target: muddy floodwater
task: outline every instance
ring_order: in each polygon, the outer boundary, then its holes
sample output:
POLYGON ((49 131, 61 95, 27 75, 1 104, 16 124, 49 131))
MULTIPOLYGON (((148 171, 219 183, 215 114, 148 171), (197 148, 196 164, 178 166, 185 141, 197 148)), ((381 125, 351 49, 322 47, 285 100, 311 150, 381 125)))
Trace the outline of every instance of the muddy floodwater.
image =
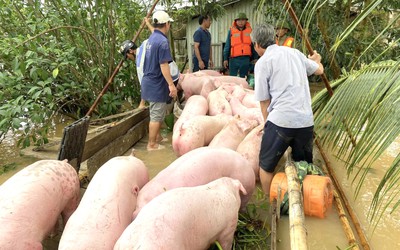
MULTIPOLYGON (((384 213, 381 220, 375 229, 371 226, 367 217, 372 198, 381 178, 400 151, 400 138, 398 138, 374 165, 372 170, 368 174, 360 193, 356 200, 354 196, 355 184, 352 184, 353 177, 347 178, 345 169, 341 160, 336 158, 334 153, 326 149, 331 164, 338 179, 364 231, 372 249, 400 249, 400 240, 399 236, 400 228, 400 209, 390 214, 388 212, 384 213)), ((325 219, 321 219, 310 217, 306 217, 306 226, 308 234, 308 241, 309 249, 345 249, 349 246, 335 206, 332 206, 325 219)), ((172 133, 164 131, 164 135, 168 137, 169 141, 162 144, 167 147, 162 150, 148 152, 146 149, 147 139, 146 137, 139 141, 133 148, 135 152, 135 156, 142 160, 148 168, 150 176, 153 177, 177 158, 172 150, 171 141, 172 133)), ((7 139, 0 144, 0 165, 7 164, 11 166, 12 170, 0 175, 0 184, 1 184, 22 168, 38 160, 37 158, 21 155, 11 135, 7 139)), ((288 216, 282 216, 278 225, 278 249, 290 249, 289 236, 289 221, 288 216)), ((65 124, 60 124, 53 136, 59 139, 62 135, 62 129, 65 124)), ((57 248, 57 243, 46 243, 44 248, 51 250, 57 248)), ((129 155, 130 150, 125 155, 129 155)), ((57 158, 56 154, 53 159, 57 158)))

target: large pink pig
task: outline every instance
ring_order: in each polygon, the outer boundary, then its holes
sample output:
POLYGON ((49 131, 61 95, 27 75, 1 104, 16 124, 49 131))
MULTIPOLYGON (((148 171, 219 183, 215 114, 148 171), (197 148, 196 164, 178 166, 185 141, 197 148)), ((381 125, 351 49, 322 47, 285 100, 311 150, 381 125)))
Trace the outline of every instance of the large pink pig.
POLYGON ((256 101, 254 95, 254 91, 252 90, 246 90, 246 94, 242 99, 241 101, 243 105, 249 108, 256 108, 260 109, 260 102, 256 101))
POLYGON ((137 196, 139 191, 149 179, 148 171, 143 162, 132 155, 126 156, 114 157, 101 166, 92 179, 81 201, 79 206, 68 222, 61 237, 58 249, 112 249, 118 239, 126 227, 130 224, 133 219, 132 214, 135 209, 137 196))
POLYGON ((175 152, 178 150, 178 138, 180 137, 180 133, 179 130, 180 130, 183 123, 196 116, 202 115, 206 115, 208 111, 208 104, 206 98, 200 95, 193 95, 187 100, 183 110, 177 121, 175 123, 173 128, 172 143, 173 148, 175 152))
POLYGON ((222 129, 232 118, 232 116, 222 114, 215 116, 196 116, 182 123, 180 127, 175 131, 176 135, 174 135, 173 148, 176 155, 180 156, 194 149, 208 145, 214 137, 215 135, 219 133, 222 129))
POLYGON ((243 185, 247 191, 247 195, 242 197, 242 207, 243 209, 251 197, 255 187, 255 177, 254 172, 248 161, 241 156, 238 152, 225 148, 218 148, 202 147, 191 151, 180 157, 159 173, 145 185, 138 195, 137 206, 134 216, 136 216, 143 207, 154 198, 164 192, 179 187, 186 187, 202 185, 222 177, 230 177, 239 180, 243 185))
POLYGON ((195 95, 199 95, 202 93, 204 94, 211 91, 211 90, 215 89, 214 84, 214 77, 206 75, 207 74, 197 75, 192 73, 189 73, 185 74, 181 74, 180 77, 178 87, 182 89, 184 93, 186 101, 190 96, 195 95))
POLYGON ((231 250, 235 230, 236 230, 238 218, 238 212, 241 200, 239 195, 240 191, 246 195, 246 191, 240 181, 225 177, 211 182, 205 185, 194 187, 183 187, 168 191, 162 194, 154 199, 144 207, 137 217, 126 229, 118 240, 114 248, 115 250, 122 249, 151 249, 202 250, 207 249, 217 240, 221 246, 223 250, 231 250))
POLYGON ((232 109, 227 99, 228 93, 222 86, 217 89, 213 91, 209 94, 207 99, 208 103, 209 111, 208 109, 208 114, 212 116, 220 114, 232 115, 232 109))
POLYGON ((238 115, 243 118, 246 119, 254 120, 258 122, 258 124, 260 124, 264 123, 264 119, 260 108, 249 108, 245 106, 235 97, 231 97, 229 102, 232 110, 233 115, 238 115))
POLYGON ((219 77, 217 76, 222 76, 222 75, 219 71, 211 70, 202 70, 192 73, 195 74, 202 76, 201 74, 209 75, 210 76, 214 76, 219 77))
POLYGON ((239 145, 236 150, 239 153, 246 159, 248 160, 254 171, 257 181, 259 178, 259 155, 264 126, 264 124, 260 124, 260 125, 254 128, 243 140, 239 145))
POLYGON ((42 240, 57 228, 58 219, 61 214, 65 224, 78 205, 80 196, 80 188, 79 179, 77 173, 73 167, 65 161, 51 160, 41 160, 30 165, 17 173, 0 186, 0 249, 18 249, 23 250, 42 249, 42 240))
POLYGON ((231 149, 236 150, 238 146, 246 136, 252 129, 258 125, 258 122, 254 120, 244 119, 238 116, 235 116, 213 139, 210 143, 208 147, 223 147, 231 149))
POLYGON ((242 86, 236 85, 235 86, 231 94, 232 97, 235 97, 240 100, 241 102, 246 95, 246 92, 242 86))
MULTIPOLYGON (((246 79, 234 76, 221 76, 219 77, 218 78, 219 82, 223 84, 224 83, 233 83, 237 85, 241 85, 243 88, 248 89, 250 88, 246 79)), ((216 89, 217 88, 220 87, 220 86, 215 84, 216 89)))

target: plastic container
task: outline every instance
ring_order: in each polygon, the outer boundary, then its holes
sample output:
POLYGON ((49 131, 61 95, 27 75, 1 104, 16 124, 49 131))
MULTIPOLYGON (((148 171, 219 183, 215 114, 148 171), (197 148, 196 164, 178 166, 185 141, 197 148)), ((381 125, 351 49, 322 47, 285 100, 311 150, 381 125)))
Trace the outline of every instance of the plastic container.
MULTIPOLYGON (((333 196, 332 182, 329 177, 324 176, 312 175, 307 175, 303 182, 303 197, 304 211, 305 215, 318 217, 320 218, 324 218, 328 209, 332 206, 333 196)), ((270 200, 276 199, 278 195, 278 188, 281 187, 281 200, 282 200, 287 190, 287 178, 285 173, 280 172, 275 175, 273 179, 271 184, 270 195, 270 200)))

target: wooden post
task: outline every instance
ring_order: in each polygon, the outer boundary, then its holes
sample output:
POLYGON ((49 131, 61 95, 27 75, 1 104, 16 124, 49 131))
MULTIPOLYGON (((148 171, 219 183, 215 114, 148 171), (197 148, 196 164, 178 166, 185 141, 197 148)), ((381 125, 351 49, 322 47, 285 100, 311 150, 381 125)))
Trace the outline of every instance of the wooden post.
POLYGON ((277 222, 278 218, 277 213, 277 201, 278 200, 274 199, 271 205, 272 218, 271 221, 271 249, 269 250, 276 250, 277 246, 276 236, 277 234, 277 222))
POLYGON ((305 217, 304 213, 302 195, 298 177, 296 169, 293 163, 290 159, 289 156, 285 166, 285 172, 287 177, 288 185, 289 207, 290 238, 291 250, 308 250, 307 241, 307 233, 304 221, 305 221, 305 217))

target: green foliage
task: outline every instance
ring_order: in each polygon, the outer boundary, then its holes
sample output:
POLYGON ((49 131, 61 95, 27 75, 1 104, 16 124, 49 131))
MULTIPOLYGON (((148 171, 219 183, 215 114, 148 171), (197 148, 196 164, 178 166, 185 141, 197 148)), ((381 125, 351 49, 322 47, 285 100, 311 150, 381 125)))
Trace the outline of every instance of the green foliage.
MULTIPOLYGON (((399 17, 398 13, 393 13, 391 10, 398 8, 398 1, 384 1, 380 0, 351 2, 345 1, 308 1, 292 0, 291 4, 314 49, 321 53, 328 78, 338 78, 342 70, 358 69, 363 65, 371 63, 379 57, 379 60, 396 60, 399 43, 398 39, 400 28, 396 21, 399 17), (389 14, 393 14, 393 18, 389 19, 389 14)), ((268 23, 274 24, 280 20, 287 20, 291 26, 291 35, 295 35, 297 47, 302 49, 304 53, 308 54, 303 40, 301 36, 296 30, 294 23, 283 5, 282 1, 273 1, 263 0, 259 2, 258 10, 263 13, 268 23)))
POLYGON ((7 172, 15 169, 17 164, 15 163, 8 163, 10 164, 5 164, 0 166, 0 175, 1 175, 7 172))
POLYGON ((241 250, 242 249, 269 249, 268 241, 268 237, 270 236, 270 226, 267 224, 266 217, 270 215, 269 211, 269 203, 266 199, 263 192, 257 187, 257 191, 254 196, 252 201, 247 204, 245 212, 239 212, 239 218, 237 228, 234 237, 233 249, 241 250))
MULTIPOLYGON (((400 62, 389 61, 379 63, 366 66, 359 70, 347 75, 333 83, 335 87, 335 94, 327 101, 327 91, 322 91, 313 98, 313 108, 315 116, 315 130, 322 144, 338 150, 338 157, 345 161, 348 174, 355 172, 353 181, 357 180, 356 195, 358 195, 368 173, 371 169, 373 163, 377 161, 382 154, 400 135, 400 62)), ((375 192, 369 216, 377 222, 389 207, 393 211, 398 208, 400 201, 398 192, 400 171, 400 152, 386 172, 375 192)))
MULTIPOLYGON (((106 1, 74 1, 70 0, 38 1, 22 1, 2 0, 0 4, 0 19, 2 24, 0 28, 0 103, 0 140, 8 130, 18 131, 22 135, 19 144, 27 147, 33 143, 39 145, 47 142, 47 131, 52 127, 51 120, 55 113, 60 112, 77 119, 85 115, 113 72, 117 64, 123 57, 116 51, 122 40, 131 39, 141 23, 146 11, 138 3, 128 0, 106 1)), ((137 81, 135 67, 125 67, 115 78, 106 95, 99 104, 95 114, 99 116, 104 116, 117 113, 125 100, 132 98, 135 102, 140 99, 140 87, 137 81)))

